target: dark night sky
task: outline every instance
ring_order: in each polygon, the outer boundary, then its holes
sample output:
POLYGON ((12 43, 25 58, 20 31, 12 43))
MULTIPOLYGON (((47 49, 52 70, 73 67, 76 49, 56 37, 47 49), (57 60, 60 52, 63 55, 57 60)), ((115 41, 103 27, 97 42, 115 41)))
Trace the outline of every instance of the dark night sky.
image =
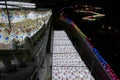
MULTIPOLYGON (((31 2, 35 2, 39 4, 42 2, 43 3, 47 3, 45 4, 52 2, 54 2, 58 4, 56 5, 57 4, 53 4, 57 9, 58 5, 60 5, 59 6, 64 4, 65 2, 70 3, 68 2, 72 2, 71 4, 72 6, 75 2, 77 5, 78 1, 79 3, 83 3, 87 4, 85 3, 97 6, 99 6, 103 7, 103 8, 105 12, 105 13, 109 13, 109 15, 113 16, 114 13, 115 14, 119 14, 120 13, 119 10, 120 5, 118 1, 119 0, 34 0, 31 2)), ((115 16, 117 15, 114 15, 115 16)))

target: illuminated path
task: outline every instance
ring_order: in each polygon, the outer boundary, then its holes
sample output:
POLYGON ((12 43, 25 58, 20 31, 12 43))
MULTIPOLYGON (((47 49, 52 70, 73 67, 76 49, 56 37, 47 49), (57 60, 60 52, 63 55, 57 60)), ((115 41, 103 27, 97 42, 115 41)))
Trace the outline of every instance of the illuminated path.
POLYGON ((54 31, 53 44, 53 49, 52 53, 53 51, 52 67, 52 80, 95 80, 91 74, 91 73, 83 61, 79 55, 79 54, 72 44, 67 35, 65 32, 66 31, 54 31))

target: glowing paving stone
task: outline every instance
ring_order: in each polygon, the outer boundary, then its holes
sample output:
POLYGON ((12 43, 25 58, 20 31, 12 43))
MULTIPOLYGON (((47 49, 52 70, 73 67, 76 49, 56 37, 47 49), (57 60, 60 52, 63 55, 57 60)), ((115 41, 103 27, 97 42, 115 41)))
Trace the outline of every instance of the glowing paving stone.
POLYGON ((64 54, 53 54, 53 66, 86 66, 82 60, 79 56, 79 54, 77 53, 68 53, 64 54))
POLYGON ((89 71, 87 67, 52 67, 52 80, 77 80, 75 79, 80 80, 95 80, 89 71))
POLYGON ((53 60, 52 65, 52 80, 95 80, 91 74, 89 70, 86 65, 85 65, 83 61, 79 55, 77 51, 71 43, 71 42, 64 31, 54 31, 53 44, 53 55, 52 62, 53 60), (60 35, 58 38, 59 33, 60 35))
POLYGON ((71 53, 69 52, 73 53, 71 52, 77 52, 75 48, 71 45, 67 46, 53 46, 53 53, 71 53))
POLYGON ((72 44, 70 40, 66 40, 62 39, 63 40, 57 39, 55 40, 53 40, 53 45, 71 45, 72 44))

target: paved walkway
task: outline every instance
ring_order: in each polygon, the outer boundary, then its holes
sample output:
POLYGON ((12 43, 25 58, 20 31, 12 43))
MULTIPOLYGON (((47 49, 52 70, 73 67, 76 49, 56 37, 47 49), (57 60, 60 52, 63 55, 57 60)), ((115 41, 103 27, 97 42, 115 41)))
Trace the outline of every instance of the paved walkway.
POLYGON ((53 52, 52 67, 52 80, 95 80, 93 76, 91 74, 89 70, 85 64, 84 62, 79 55, 79 54, 75 48, 74 47, 72 43, 69 39, 65 31, 61 30, 56 30, 54 31, 53 44, 53 52))

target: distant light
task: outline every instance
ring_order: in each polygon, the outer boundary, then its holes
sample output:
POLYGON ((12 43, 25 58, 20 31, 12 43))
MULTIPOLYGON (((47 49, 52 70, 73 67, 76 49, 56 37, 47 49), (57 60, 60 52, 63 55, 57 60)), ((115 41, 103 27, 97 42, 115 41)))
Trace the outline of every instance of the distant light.
POLYGON ((75 5, 75 7, 78 7, 78 5, 75 5))
POLYGON ((84 7, 88 7, 88 5, 84 5, 84 7))
POLYGON ((108 29, 110 30, 112 27, 109 26, 108 29))
POLYGON ((95 7, 95 9, 103 9, 100 7, 95 7))
POLYGON ((91 40, 91 38, 88 39, 91 40))
POLYGON ((115 30, 115 32, 118 32, 118 30, 115 30))
POLYGON ((114 56, 118 56, 116 53, 114 56))
POLYGON ((103 24, 102 28, 106 27, 104 26, 103 24))

